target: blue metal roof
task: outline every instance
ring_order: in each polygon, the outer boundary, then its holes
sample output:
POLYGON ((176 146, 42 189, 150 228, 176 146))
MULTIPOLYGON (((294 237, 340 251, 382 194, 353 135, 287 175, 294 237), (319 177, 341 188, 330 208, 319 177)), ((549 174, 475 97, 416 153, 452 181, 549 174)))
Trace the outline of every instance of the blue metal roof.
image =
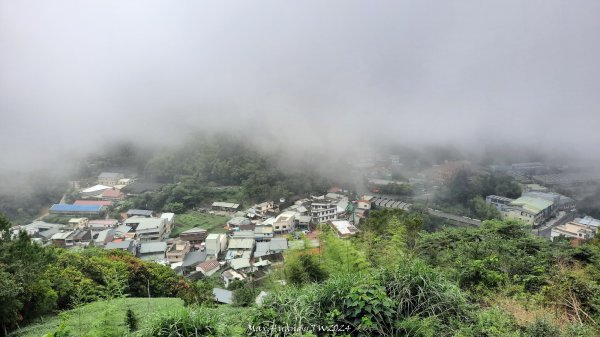
POLYGON ((61 212, 100 212, 103 206, 99 205, 81 205, 61 204, 54 204, 50 209, 50 211, 61 212))

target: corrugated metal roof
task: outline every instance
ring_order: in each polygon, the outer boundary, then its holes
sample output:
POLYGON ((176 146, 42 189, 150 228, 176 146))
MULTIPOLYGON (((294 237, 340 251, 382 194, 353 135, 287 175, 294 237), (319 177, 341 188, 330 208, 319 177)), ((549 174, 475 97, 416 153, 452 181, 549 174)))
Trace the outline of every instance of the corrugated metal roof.
POLYGON ((50 211, 63 212, 99 212, 102 208, 104 206, 96 205, 81 205, 59 204, 54 204, 50 209, 50 211))

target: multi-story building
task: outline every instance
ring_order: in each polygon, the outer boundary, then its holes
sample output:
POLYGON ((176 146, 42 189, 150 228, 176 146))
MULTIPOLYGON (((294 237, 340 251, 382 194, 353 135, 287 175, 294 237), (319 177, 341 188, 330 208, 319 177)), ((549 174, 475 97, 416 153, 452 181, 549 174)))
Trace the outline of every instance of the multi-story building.
POLYGON ((329 220, 333 220, 337 219, 337 203, 329 200, 321 199, 323 200, 314 200, 311 204, 311 216, 313 224, 318 224, 323 223, 329 220))
POLYGON ((277 216, 273 225, 273 231, 276 233, 288 233, 294 230, 295 226, 295 220, 296 212, 284 212, 278 216, 277 216))
POLYGON ((504 206, 501 213, 504 219, 516 219, 521 220, 533 226, 536 226, 541 224, 551 217, 554 211, 554 202, 542 198, 529 196, 524 196, 514 200, 507 205, 504 206))
POLYGON ((212 233, 214 234, 209 234, 206 238, 206 249, 207 255, 212 256, 217 256, 226 249, 228 240, 226 234, 218 234, 212 233))
POLYGON ((568 238, 572 238, 585 240, 593 238, 596 234, 597 228, 590 226, 574 222, 567 222, 569 223, 552 228, 551 233, 551 239, 562 236, 568 238))
POLYGON ((118 185, 120 180, 124 178, 124 175, 121 173, 106 172, 102 172, 98 177, 98 184, 108 186, 113 186, 118 185))
POLYGON ((515 200, 510 198, 494 195, 490 195, 486 197, 486 203, 494 205, 499 212, 502 212, 507 205, 508 205, 515 200))
POLYGON ((190 245, 188 241, 175 241, 168 249, 166 254, 169 262, 172 263, 182 262, 187 254, 190 250, 190 245))
POLYGON ((190 229, 181 233, 180 234, 179 239, 183 241, 189 241, 191 245, 192 244, 197 244, 203 242, 207 238, 208 234, 206 230, 202 228, 198 227, 194 228, 190 229))
POLYGON ((156 241, 160 241, 164 239, 168 234, 166 223, 166 219, 156 218, 132 217, 125 220, 124 224, 133 228, 134 228, 136 238, 141 242, 156 241))

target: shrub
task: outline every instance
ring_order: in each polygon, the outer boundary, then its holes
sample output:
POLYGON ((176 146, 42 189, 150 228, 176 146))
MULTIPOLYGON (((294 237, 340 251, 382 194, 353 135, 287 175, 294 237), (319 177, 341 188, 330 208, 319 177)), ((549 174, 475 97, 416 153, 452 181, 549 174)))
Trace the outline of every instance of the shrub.
POLYGON ((135 336, 142 337, 178 337, 213 336, 217 335, 217 322, 214 317, 206 313, 202 313, 198 310, 192 309, 185 309, 179 311, 155 317, 148 328, 139 331, 135 336))

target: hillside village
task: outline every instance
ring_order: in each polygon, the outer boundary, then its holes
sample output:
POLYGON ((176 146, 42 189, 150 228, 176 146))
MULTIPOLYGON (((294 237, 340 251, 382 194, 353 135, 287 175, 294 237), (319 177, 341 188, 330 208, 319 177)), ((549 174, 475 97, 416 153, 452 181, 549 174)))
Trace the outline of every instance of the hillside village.
MULTIPOLYGON (((127 251, 141 259, 169 266, 179 274, 194 280, 218 274, 226 287, 232 280, 245 280, 251 275, 256 282, 268 274, 272 266, 280 265, 283 261, 283 254, 286 250, 303 248, 307 245, 320 246, 315 231, 318 224, 327 223, 341 238, 349 237, 359 232, 356 224, 369 213, 372 196, 365 196, 362 200, 352 201, 344 194, 334 193, 297 200, 290 204, 283 199, 276 201, 265 201, 244 209, 237 203, 214 201, 209 209, 199 211, 209 216, 218 216, 224 219, 218 232, 211 232, 199 226, 186 229, 173 236, 174 230, 179 226, 175 213, 161 213, 151 210, 129 209, 120 220, 108 217, 116 203, 140 192, 127 187, 135 186, 135 180, 119 173, 105 172, 98 176, 97 185, 81 189, 77 200, 70 204, 54 204, 49 209, 49 215, 70 218, 66 224, 49 223, 44 221, 35 221, 28 225, 12 227, 13 235, 24 230, 37 243, 69 249, 78 249, 94 247, 127 251), (301 239, 306 235, 308 240, 301 239)), ((232 296, 226 297, 223 303, 230 303, 232 296)), ((219 294, 227 290, 216 290, 215 294, 219 294)))
MULTIPOLYGON (((182 224, 175 213, 146 209, 129 209, 113 219, 115 206, 128 198, 157 190, 161 184, 143 183, 121 173, 103 172, 97 178, 96 185, 80 188, 73 203, 60 203, 49 206, 49 216, 69 220, 62 224, 38 220, 26 225, 13 227, 14 234, 25 230, 37 243, 71 249, 92 247, 127 251, 141 259, 169 266, 178 274, 194 280, 218 275, 225 287, 234 280, 246 280, 250 277, 257 281, 269 274, 273 267, 280 266, 284 260, 284 253, 289 250, 320 246, 317 231, 319 224, 327 225, 341 238, 351 237, 359 232, 361 220, 366 219, 371 209, 400 209, 409 212, 420 193, 411 198, 382 194, 387 186, 406 184, 423 187, 421 193, 427 196, 427 189, 434 191, 444 185, 460 171, 471 166, 468 162, 451 162, 434 166, 403 183, 391 178, 391 172, 400 165, 393 155, 387 165, 359 164, 366 170, 370 187, 366 194, 359 195, 333 186, 327 194, 292 200, 268 200, 246 207, 234 202, 214 200, 209 207, 195 209, 196 213, 214 219, 214 225, 208 226, 202 222, 182 224)), ((484 201, 497 210, 501 219, 515 219, 531 225, 533 233, 549 238, 564 237, 574 240, 574 244, 595 237, 600 221, 589 216, 577 216, 576 201, 524 177, 544 171, 544 165, 539 163, 518 163, 503 170, 519 182, 523 192, 515 199, 489 194, 484 201)), ((481 226, 481 220, 428 207, 429 214, 462 226, 481 226)), ((231 295, 226 289, 215 290, 215 295, 225 303, 231 303, 231 295)))

